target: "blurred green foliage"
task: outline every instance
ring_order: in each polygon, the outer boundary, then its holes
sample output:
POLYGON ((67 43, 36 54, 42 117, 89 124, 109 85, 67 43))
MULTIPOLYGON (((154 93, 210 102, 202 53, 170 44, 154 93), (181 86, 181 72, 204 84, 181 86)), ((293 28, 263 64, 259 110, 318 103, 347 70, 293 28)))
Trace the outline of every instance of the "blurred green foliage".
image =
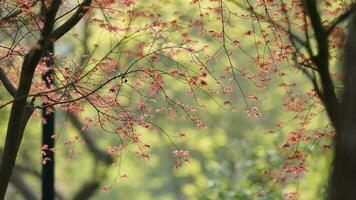
MULTIPOLYGON (((98 191, 92 199, 97 199, 182 200, 188 199, 207 200, 253 199, 264 200, 282 199, 285 192, 297 190, 302 200, 311 200, 324 199, 331 155, 311 146, 304 147, 311 151, 307 158, 308 171, 296 181, 290 180, 283 184, 276 184, 263 174, 264 169, 277 169, 284 163, 287 153, 282 150, 283 141, 287 138, 288 133, 298 127, 294 122, 290 123, 278 132, 270 134, 267 130, 274 127, 276 122, 282 119, 286 121, 293 120, 293 115, 284 111, 283 104, 286 92, 283 88, 277 87, 278 81, 272 80, 272 84, 264 90, 258 93, 260 110, 264 114, 260 119, 249 119, 243 111, 243 104, 242 95, 236 90, 228 99, 239 108, 235 112, 222 110, 215 101, 207 97, 202 97, 202 102, 208 106, 200 111, 207 126, 203 129, 197 128, 195 124, 188 121, 176 120, 168 120, 165 116, 161 116, 157 123, 167 134, 172 135, 174 142, 182 148, 191 151, 191 162, 184 164, 181 169, 174 170, 174 157, 172 153, 174 147, 164 133, 160 132, 155 133, 144 130, 144 141, 151 146, 150 161, 144 161, 130 152, 125 152, 121 159, 121 167, 113 167, 98 174, 93 173, 93 168, 103 167, 88 154, 85 144, 78 142, 68 146, 62 144, 67 140, 73 140, 78 134, 74 128, 60 123, 66 120, 65 114, 58 112, 56 167, 56 188, 65 198, 69 198, 85 180, 108 173, 103 184, 111 186, 109 192, 98 191), (174 135, 178 131, 186 132, 186 137, 180 138, 174 135), (129 177, 124 181, 118 177, 124 172, 129 177), (73 157, 68 156, 71 149, 75 149, 73 157)), ((28 125, 19 156, 18 163, 36 171, 40 172, 40 144, 41 140, 40 123, 38 117, 34 117, 28 125)), ((81 55, 81 41, 68 36, 61 43, 57 50, 65 49, 67 54, 81 55)), ((111 136, 99 129, 93 129, 95 141, 104 149, 109 146, 116 145, 111 136)), ((96 28, 91 28, 90 43, 94 44, 100 40, 100 45, 110 44, 108 33, 96 28)), ((307 91, 310 87, 305 78, 301 73, 291 70, 294 75, 291 81, 300 82, 294 90, 307 91)), ((9 108, 0 110, 0 141, 4 141, 4 137, 7 123, 9 108)), ((21 176, 29 182, 34 191, 40 193, 40 183, 38 177, 30 173, 21 176)), ((184 96, 186 92, 178 85, 172 85, 167 81, 167 92, 171 95, 179 97, 184 96)), ((252 65, 246 55, 238 51, 233 61, 242 66, 252 65)), ((242 34, 250 25, 245 21, 241 21, 240 29, 229 30, 229 34, 242 34)), ((248 52, 254 52, 251 38, 244 37, 243 42, 248 52)), ((197 9, 186 7, 177 1, 177 5, 169 6, 189 10, 196 15, 197 9)), ((318 122, 328 120, 323 115, 308 126, 313 127, 321 126, 318 122)), ((4 91, 0 89, 0 101, 9 100, 4 91)), ((247 83, 242 83, 245 91, 256 90, 247 83)), ((202 44, 217 45, 216 41, 201 40, 202 44)), ((10 191, 17 200, 21 198, 13 187, 10 191)), ((211 28, 219 28, 219 24, 210 21, 211 28)), ((168 13, 169 9, 162 5, 161 13, 168 13)), ((213 64, 219 66, 227 60, 220 60, 213 64)), ((101 48, 97 54, 104 54, 106 48, 101 48)), ((92 115, 91 110, 83 115, 92 115)), ((217 73, 223 69, 216 68, 217 73)), ((129 42, 124 48, 130 47, 129 42)), ((75 31, 80 32, 81 27, 75 31)))

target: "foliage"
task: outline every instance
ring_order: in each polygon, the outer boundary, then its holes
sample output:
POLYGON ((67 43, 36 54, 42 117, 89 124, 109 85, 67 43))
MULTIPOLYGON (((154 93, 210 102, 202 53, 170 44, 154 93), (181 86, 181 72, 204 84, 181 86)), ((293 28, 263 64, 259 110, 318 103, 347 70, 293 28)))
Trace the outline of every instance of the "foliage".
MULTIPOLYGON (((67 183, 83 182, 90 173, 103 190, 94 196, 99 199, 107 198, 174 199, 283 199, 315 199, 324 197, 330 161, 331 140, 335 135, 333 124, 326 117, 329 113, 322 95, 326 92, 323 83, 313 56, 319 50, 317 37, 311 32, 313 25, 302 1, 294 0, 286 2, 280 1, 195 0, 189 1, 153 0, 148 2, 135 0, 99 0, 78 2, 68 1, 10 1, 0 2, 0 9, 4 11, 0 19, 0 61, 3 85, 0 98, 1 113, 9 119, 9 107, 19 104, 33 108, 33 120, 28 124, 17 164, 23 166, 23 159, 31 159, 37 172, 38 153, 29 153, 29 149, 36 149, 38 120, 44 122, 40 115, 40 109, 59 113, 58 130, 53 137, 59 146, 54 150, 58 156, 58 171, 66 173, 58 178, 58 190, 69 196, 80 190, 80 186, 67 183), (19 96, 28 58, 33 58, 36 52, 40 52, 26 94, 19 96), (47 46, 54 43, 56 54, 44 56, 47 46), (74 20, 81 21, 63 32, 63 27, 74 20), (82 122, 74 126, 78 134, 69 125, 74 118, 82 122), (95 157, 95 152, 107 155, 113 160, 95 157), (95 140, 92 149, 86 134, 95 140), (43 79, 54 84, 49 90, 43 79), (53 59, 56 63, 48 69, 48 62, 53 59), (87 154, 86 145, 92 153, 87 154)), ((317 2, 323 21, 322 26, 327 28, 330 39, 328 61, 332 64, 331 81, 336 85, 342 82, 340 49, 346 36, 345 28, 334 20, 335 16, 342 16, 352 4, 341 0, 317 2)), ((23 176, 31 182, 39 182, 28 174, 23 176)), ((7 127, 1 120, 0 127, 7 127)))

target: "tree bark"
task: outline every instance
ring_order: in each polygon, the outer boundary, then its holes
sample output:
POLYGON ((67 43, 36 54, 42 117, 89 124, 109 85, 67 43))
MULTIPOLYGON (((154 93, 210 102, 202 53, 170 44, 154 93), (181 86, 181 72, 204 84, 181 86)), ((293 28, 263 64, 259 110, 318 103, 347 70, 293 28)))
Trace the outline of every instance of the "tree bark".
MULTIPOLYGON (((42 125, 42 146, 43 148, 46 144, 46 148, 41 150, 46 154, 42 154, 42 159, 45 159, 45 164, 42 165, 42 200, 55 200, 55 156, 53 150, 55 147, 55 141, 53 137, 55 130, 55 111, 48 113, 46 111, 54 109, 51 105, 50 107, 42 109, 42 116, 46 123, 42 125)), ((48 89, 50 89, 53 84, 54 74, 54 69, 53 69, 55 61, 54 60, 54 44, 50 44, 47 49, 44 55, 48 60, 46 61, 47 71, 42 77, 48 89)), ((48 104, 44 104, 45 107, 48 104)))
POLYGON ((55 128, 55 114, 54 112, 47 114, 46 111, 48 109, 44 109, 42 113, 43 118, 46 120, 46 123, 42 125, 43 132, 42 135, 42 143, 43 145, 47 145, 47 147, 48 148, 41 150, 45 152, 45 155, 42 155, 42 159, 46 159, 46 163, 42 165, 42 199, 45 200, 54 200, 55 198, 55 156, 53 150, 55 143, 53 136, 55 128))
POLYGON ((329 191, 329 200, 352 200, 356 199, 356 86, 356 33, 356 14, 354 13, 350 23, 349 36, 345 46, 345 62, 344 71, 345 75, 344 84, 345 88, 342 107, 342 125, 341 129, 337 134, 335 140, 335 153, 334 162, 329 191))
POLYGON ((34 72, 34 68, 24 67, 21 73, 21 77, 18 91, 15 99, 17 98, 13 104, 10 115, 5 142, 4 149, 2 156, 2 161, 0 165, 0 172, 1 176, 0 183, 0 199, 4 199, 7 187, 10 179, 17 155, 21 142, 26 125, 33 111, 30 108, 26 101, 26 98, 20 98, 23 96, 28 96, 31 85, 34 72))
POLYGON ((324 28, 320 13, 319 13, 316 0, 303 0, 304 7, 310 19, 317 43, 318 54, 312 58, 314 62, 319 71, 319 75, 321 83, 322 91, 321 96, 319 96, 323 102, 330 120, 332 123, 336 131, 339 131, 341 117, 340 109, 341 106, 338 100, 337 96, 335 92, 335 87, 332 78, 330 74, 329 65, 329 56, 330 56, 328 39, 327 30, 324 28))

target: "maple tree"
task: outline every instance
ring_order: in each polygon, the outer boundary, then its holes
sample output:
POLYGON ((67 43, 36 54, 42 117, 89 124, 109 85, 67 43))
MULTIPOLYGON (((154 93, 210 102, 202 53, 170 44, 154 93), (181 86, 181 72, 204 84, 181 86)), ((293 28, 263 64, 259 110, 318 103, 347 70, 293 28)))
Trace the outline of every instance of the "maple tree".
MULTIPOLYGON (((157 116, 166 116, 168 121, 190 120, 199 128, 206 127, 200 114, 208 105, 202 103, 201 98, 212 98, 221 109, 244 111, 251 120, 262 117, 259 107, 259 92, 277 87, 285 90, 284 111, 294 114, 298 129, 291 132, 281 148, 286 154, 286 160, 279 169, 267 169, 263 172, 275 183, 281 183, 290 178, 294 180, 307 171, 306 159, 308 152, 302 148, 332 137, 335 142, 335 156, 334 169, 330 184, 330 199, 351 198, 355 180, 354 173, 353 144, 352 81, 354 77, 350 66, 354 65, 351 59, 355 53, 351 29, 344 63, 339 61, 344 59, 341 53, 347 36, 345 27, 342 23, 350 18, 355 9, 353 2, 335 1, 292 0, 287 2, 274 0, 243 1, 233 0, 151 1, 145 4, 134 0, 85 0, 79 4, 62 0, 24 1, 13 0, 0 2, 1 17, 0 27, 6 40, 1 41, 0 80, 13 99, 2 104, 1 109, 12 106, 0 168, 0 198, 4 198, 27 122, 32 115, 38 116, 38 110, 45 109, 50 113, 55 109, 66 112, 76 128, 85 131, 97 127, 119 138, 120 142, 115 146, 108 147, 107 152, 112 155, 120 155, 129 146, 135 146, 134 154, 145 160, 150 160, 149 147, 142 138, 144 130, 163 133, 172 143, 176 169, 184 162, 189 162, 189 152, 176 145, 172 136, 155 123, 157 116), (47 50, 52 44, 61 45, 60 39, 64 36, 78 41, 90 31, 80 34, 71 32, 81 20, 102 31, 97 42, 91 45, 85 44, 79 56, 48 54, 47 50), (311 81, 313 88, 305 92, 300 92, 295 89, 298 83, 293 82, 293 73, 300 69, 311 81), (193 17, 177 11, 171 12, 160 7, 164 3, 184 4, 199 12, 193 17), (311 123, 325 112, 331 120, 323 127, 310 131, 311 123), (173 90, 185 91, 185 96, 181 98, 167 88, 173 86, 173 90), (80 121, 79 117, 82 112, 96 113, 80 121), (251 63, 239 63, 237 58, 243 56, 249 58, 251 63), (252 22, 250 27, 239 26, 243 22, 252 22), (48 68, 47 61, 55 59, 54 65, 48 68), (346 75, 344 83, 341 65, 345 67, 346 75), (232 100, 231 94, 239 94, 241 98, 232 100), (109 39, 102 44, 99 40, 105 37, 109 39), (255 53, 245 50, 252 46, 255 53), (340 90, 335 84, 343 85, 340 90), (48 89, 48 82, 54 84, 48 89), (245 88, 254 88, 247 92, 245 88)), ((114 161, 95 146, 94 142, 84 134, 83 138, 91 152, 109 166, 114 161)), ((274 133, 282 129, 287 122, 281 122, 269 133, 274 133)), ((298 196, 298 191, 284 195, 288 200, 298 196)), ((325 150, 332 148, 330 144, 319 144, 325 150)), ((186 133, 178 130, 177 137, 184 137, 186 133)), ((91 185, 93 189, 100 186, 95 180, 91 185)), ((78 142, 78 138, 63 145, 69 145, 78 142)), ((86 187, 81 194, 89 195, 86 187)), ((122 173, 121 178, 127 177, 122 173)), ((44 159, 43 164, 49 161, 44 159)))
MULTIPOLYGON (((352 59, 355 50, 353 34, 354 28, 354 19, 350 20, 350 31, 348 35, 342 23, 350 17, 355 15, 355 6, 352 2, 338 1, 328 1, 322 2, 307 0, 305 1, 278 2, 272 1, 262 1, 253 7, 249 2, 246 9, 251 10, 254 19, 261 23, 266 22, 279 33, 279 37, 287 36, 291 46, 287 46, 286 49, 291 48, 292 57, 289 58, 295 63, 294 66, 301 70, 310 80, 313 86, 313 91, 323 105, 332 125, 333 129, 329 132, 317 132, 317 137, 332 136, 334 140, 335 155, 330 182, 328 199, 352 199, 356 197, 353 195, 355 177, 352 171, 355 167, 353 156, 355 152, 353 147, 355 142, 354 137, 354 130, 352 127, 354 116, 350 101, 354 101, 352 85, 351 83, 354 79, 353 70, 354 63, 352 59), (346 45, 345 54, 343 53, 344 41, 348 37, 346 45), (264 9, 264 14, 260 15, 257 9, 264 9), (342 85, 340 88, 334 85, 342 85)), ((289 148, 296 145, 303 141, 309 141, 313 139, 306 134, 307 129, 305 127, 310 117, 309 113, 300 124, 300 129, 292 133, 282 148, 289 148)), ((305 101, 298 96, 294 96, 290 99, 288 99, 285 105, 288 111, 297 112, 301 112, 305 107, 305 101)), ((288 173, 293 173, 297 178, 300 173, 306 171, 306 167, 302 162, 298 162, 295 166, 286 165, 284 170, 288 173)), ((296 160, 302 161, 305 157, 305 153, 299 151, 298 146, 294 153, 286 159, 293 161, 296 160)), ((274 42, 278 45, 284 45, 280 38, 271 41, 264 29, 261 27, 260 31, 266 42, 270 43, 274 46, 274 42)), ((292 193, 287 198, 295 199, 298 193, 292 193)), ((278 55, 271 55, 274 56, 281 57, 278 55)), ((269 59, 276 59, 272 57, 269 59)))

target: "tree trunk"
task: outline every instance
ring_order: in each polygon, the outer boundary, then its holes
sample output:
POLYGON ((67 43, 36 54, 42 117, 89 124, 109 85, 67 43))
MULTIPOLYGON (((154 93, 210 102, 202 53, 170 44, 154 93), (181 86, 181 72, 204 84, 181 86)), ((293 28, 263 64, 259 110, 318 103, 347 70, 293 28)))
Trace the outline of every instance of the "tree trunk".
MULTIPOLYGON (((47 161, 42 166, 42 200, 54 200, 55 198, 55 156, 53 150, 55 146, 55 141, 53 137, 55 130, 55 111, 48 113, 47 114, 47 110, 54 109, 51 105, 50 107, 42 109, 42 116, 46 123, 42 125, 42 147, 47 146, 47 148, 41 150, 46 154, 41 155, 43 160, 47 161)), ((44 55, 47 59, 46 64, 47 68, 47 72, 43 75, 43 79, 48 89, 50 89, 53 84, 54 75, 54 71, 53 66, 54 68, 54 44, 50 44, 47 49, 44 55)), ((44 104, 45 107, 48 104, 44 104)))
POLYGON ((349 36, 345 48, 345 66, 344 68, 345 78, 344 82, 345 88, 342 107, 342 119, 341 128, 337 133, 335 140, 335 153, 334 162, 329 191, 329 200, 356 200, 356 59, 356 14, 353 14, 350 25, 349 36))
POLYGON ((1 174, 0 183, 0 199, 4 199, 7 187, 10 179, 17 155, 22 139, 25 127, 33 111, 29 104, 25 101, 28 99, 21 96, 27 96, 31 87, 32 79, 34 72, 34 70, 27 68, 22 70, 20 82, 16 97, 11 110, 5 142, 4 149, 0 166, 0 176, 1 174))
POLYGON ((43 145, 47 145, 47 148, 42 150, 47 154, 43 155, 42 154, 42 159, 46 159, 46 163, 42 165, 42 199, 45 200, 54 200, 55 198, 55 167, 54 152, 51 150, 54 148, 55 142, 54 138, 52 137, 54 133, 55 125, 55 114, 56 113, 52 112, 48 114, 46 112, 47 109, 44 109, 42 115, 43 117, 46 121, 46 123, 42 125, 43 130, 42 137, 42 143, 43 145))

